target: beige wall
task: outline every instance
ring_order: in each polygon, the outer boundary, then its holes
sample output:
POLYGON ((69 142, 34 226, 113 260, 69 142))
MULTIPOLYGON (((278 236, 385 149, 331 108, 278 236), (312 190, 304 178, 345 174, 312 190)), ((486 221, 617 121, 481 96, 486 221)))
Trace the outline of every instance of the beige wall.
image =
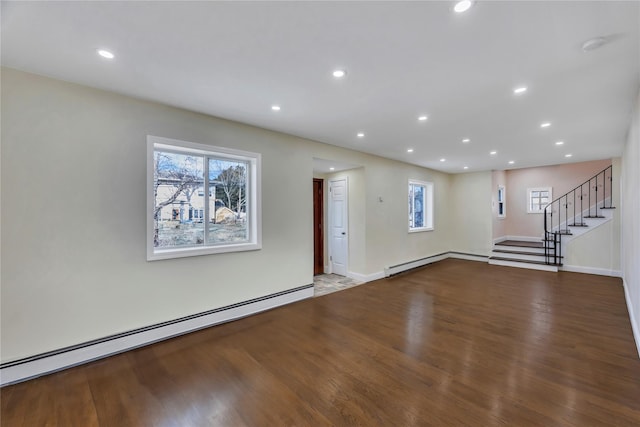
POLYGON ((628 135, 622 158, 622 167, 621 182, 622 186, 621 215, 622 261, 622 271, 627 295, 627 303, 629 307, 637 345, 640 354, 640 93, 636 100, 636 104, 633 112, 632 122, 628 135))
POLYGON ((311 187, 312 167, 311 144, 295 138, 173 108, 6 69, 2 71, 2 244, 2 361, 19 358, 297 287, 312 282, 312 218, 311 187), (146 262, 146 134, 231 147, 263 153, 262 181, 263 195, 263 250, 151 262, 146 262), (294 200, 308 200, 308 203, 290 203, 294 200), (297 151, 298 143, 306 148, 297 151))
POLYGON ((504 222, 504 231, 506 235, 515 236, 542 237, 543 233, 543 214, 527 214, 527 189, 538 187, 552 187, 553 200, 558 198, 595 175, 611 164, 611 159, 541 167, 510 170, 506 172, 506 191, 507 201, 506 208, 507 216, 504 222))
POLYGON ((350 271, 364 275, 383 271, 383 267, 449 250, 448 195, 450 176, 439 172, 154 103, 8 69, 2 69, 2 181, 1 361, 5 362, 266 295, 312 283, 313 265, 312 194, 313 158, 334 159, 365 166, 350 174, 350 220, 354 229, 350 237, 350 271), (151 262, 146 262, 146 138, 147 134, 262 153, 263 250, 213 255, 151 262), (407 180, 411 178, 435 182, 435 232, 407 233, 407 180))
POLYGON ((509 215, 509 203, 510 201, 506 196, 507 185, 506 180, 506 171, 493 171, 492 174, 491 193, 492 221, 492 239, 498 239, 506 236, 506 226, 505 228, 506 219, 509 215), (498 217, 498 186, 505 186, 505 217, 501 218, 498 217))
POLYGON ((366 274, 381 273, 383 268, 405 262, 448 251, 450 247, 449 238, 450 234, 449 207, 448 203, 450 175, 414 166, 408 166, 400 170, 381 159, 378 159, 365 167, 365 175, 367 184, 366 205, 366 231, 367 239, 366 274), (408 233, 408 179, 414 179, 434 183, 434 231, 408 233), (379 196, 383 201, 379 202, 379 196))
POLYGON ((448 216, 451 222, 451 246, 453 251, 488 256, 491 250, 492 242, 492 210, 491 206, 492 194, 492 175, 490 171, 453 175, 451 190, 449 195, 451 204, 448 216))

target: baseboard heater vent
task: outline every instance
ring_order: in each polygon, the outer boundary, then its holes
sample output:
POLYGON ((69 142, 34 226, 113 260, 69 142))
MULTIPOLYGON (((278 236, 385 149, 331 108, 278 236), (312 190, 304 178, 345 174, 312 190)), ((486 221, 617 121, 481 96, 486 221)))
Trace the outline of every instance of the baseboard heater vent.
POLYGON ((105 337, 76 345, 5 363, 0 364, 0 386, 5 386, 82 364, 188 333, 244 317, 303 299, 313 297, 313 284, 306 285, 215 309, 105 337))
POLYGON ((385 268, 385 277, 388 277, 417 268, 436 262, 449 258, 462 259, 476 261, 487 262, 489 257, 488 256, 464 253, 460 252, 449 251, 440 254, 434 255, 416 260, 403 263, 388 267, 385 268))

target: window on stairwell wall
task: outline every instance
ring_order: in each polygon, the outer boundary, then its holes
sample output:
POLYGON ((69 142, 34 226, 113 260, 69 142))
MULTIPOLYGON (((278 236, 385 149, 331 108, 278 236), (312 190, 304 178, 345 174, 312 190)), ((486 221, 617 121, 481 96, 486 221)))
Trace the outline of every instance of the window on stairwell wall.
POLYGON ((506 208, 505 191, 505 187, 499 184, 498 189, 497 199, 498 207, 497 205, 498 211, 498 218, 505 218, 506 216, 506 208))
POLYGON ((147 171, 147 259, 152 260, 229 252, 261 249, 260 176, 260 154, 151 136, 148 136, 147 171))
POLYGON ((527 213, 543 213, 545 208, 552 200, 552 187, 539 187, 537 188, 531 188, 527 189, 527 213))
POLYGON ((433 183, 414 180, 409 180, 408 193, 408 211, 409 215, 408 230, 410 232, 428 231, 433 230, 433 183))

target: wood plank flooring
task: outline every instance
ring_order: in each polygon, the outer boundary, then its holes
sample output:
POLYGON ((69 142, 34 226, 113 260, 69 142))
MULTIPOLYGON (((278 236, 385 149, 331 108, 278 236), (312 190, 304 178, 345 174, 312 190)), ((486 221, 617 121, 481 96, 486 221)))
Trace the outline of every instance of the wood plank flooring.
POLYGON ((620 279, 572 273, 550 273, 450 259, 398 276, 308 300, 2 389, 1 426, 351 426, 640 426, 640 362, 633 340, 620 279))

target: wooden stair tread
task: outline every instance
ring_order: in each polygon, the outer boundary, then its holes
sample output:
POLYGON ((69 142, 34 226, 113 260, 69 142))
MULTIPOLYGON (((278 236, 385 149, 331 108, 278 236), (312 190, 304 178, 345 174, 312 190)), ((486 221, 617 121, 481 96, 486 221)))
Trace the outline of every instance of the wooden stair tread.
POLYGON ((544 246, 542 242, 523 241, 513 240, 506 240, 494 244, 496 245, 511 246, 516 246, 534 248, 544 248, 544 246))

